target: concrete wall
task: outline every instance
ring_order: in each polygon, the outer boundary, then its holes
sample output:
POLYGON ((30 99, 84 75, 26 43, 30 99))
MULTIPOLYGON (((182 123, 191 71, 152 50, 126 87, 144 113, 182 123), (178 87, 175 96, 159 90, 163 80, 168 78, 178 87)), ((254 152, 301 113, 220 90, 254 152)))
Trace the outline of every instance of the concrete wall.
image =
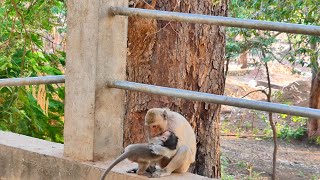
POLYGON ((114 157, 120 153, 123 147, 123 127, 124 105, 125 100, 124 91, 105 87, 106 81, 110 79, 126 80, 126 74, 127 31, 127 17, 115 16, 109 14, 107 9, 111 6, 127 6, 129 0, 67 0, 68 11, 67 18, 68 24, 67 41, 66 82, 65 109, 65 124, 64 128, 65 148, 65 155, 80 160, 97 160, 108 157, 114 157))
MULTIPOLYGON (((103 170, 107 168, 112 161, 111 160, 105 161, 98 161, 94 162, 90 161, 76 161, 63 156, 64 146, 63 144, 54 143, 42 140, 13 133, 0 131, 0 180, 77 180, 99 180, 100 177, 103 170)), ((124 172, 127 170, 136 167, 137 164, 126 161, 118 165, 112 171, 106 178, 109 180, 130 180, 149 179, 144 177, 133 174, 128 174, 124 172)), ((186 180, 209 179, 204 177, 199 176, 188 173, 182 174, 176 174, 160 179, 173 180, 183 179, 186 180)))

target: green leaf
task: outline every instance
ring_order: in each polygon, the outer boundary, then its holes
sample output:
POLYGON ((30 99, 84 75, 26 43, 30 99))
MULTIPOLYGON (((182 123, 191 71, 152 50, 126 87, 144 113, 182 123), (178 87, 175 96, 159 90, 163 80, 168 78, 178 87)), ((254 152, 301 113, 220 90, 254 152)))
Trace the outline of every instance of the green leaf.
POLYGON ((43 66, 42 68, 41 66, 42 72, 43 72, 50 75, 62 75, 62 73, 59 69, 49 66, 43 66))
POLYGON ((41 38, 40 39, 39 35, 35 34, 31 34, 31 39, 34 44, 37 45, 38 48, 42 48, 43 46, 43 42, 41 38))

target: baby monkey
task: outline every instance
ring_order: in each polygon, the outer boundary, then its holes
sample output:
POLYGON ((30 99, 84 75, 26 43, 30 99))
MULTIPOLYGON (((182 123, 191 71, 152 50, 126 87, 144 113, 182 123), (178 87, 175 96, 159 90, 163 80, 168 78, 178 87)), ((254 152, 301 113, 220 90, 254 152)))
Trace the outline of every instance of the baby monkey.
MULTIPOLYGON (((144 174, 147 169, 150 165, 155 165, 161 158, 166 157, 170 159, 172 157, 176 154, 176 149, 178 142, 178 138, 173 132, 169 131, 164 131, 162 134, 156 137, 152 138, 150 142, 148 143, 131 144, 126 147, 123 154, 122 154, 116 159, 114 161, 102 175, 100 180, 104 180, 106 176, 110 171, 113 167, 125 159, 128 158, 130 161, 138 163, 138 169, 136 170, 137 174, 141 175, 144 174), (168 150, 165 155, 158 155, 154 153, 152 149, 149 148, 149 145, 157 146, 161 146, 167 148, 168 150)), ((129 172, 136 171, 134 170, 130 170, 132 171, 127 171, 129 172)))

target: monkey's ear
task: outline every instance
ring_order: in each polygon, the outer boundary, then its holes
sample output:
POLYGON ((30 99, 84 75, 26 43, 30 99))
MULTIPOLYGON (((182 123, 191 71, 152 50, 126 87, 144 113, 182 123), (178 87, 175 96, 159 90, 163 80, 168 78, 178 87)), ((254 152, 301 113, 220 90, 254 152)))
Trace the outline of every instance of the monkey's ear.
POLYGON ((166 110, 164 110, 162 115, 165 121, 166 119, 167 121, 168 115, 168 114, 166 110))

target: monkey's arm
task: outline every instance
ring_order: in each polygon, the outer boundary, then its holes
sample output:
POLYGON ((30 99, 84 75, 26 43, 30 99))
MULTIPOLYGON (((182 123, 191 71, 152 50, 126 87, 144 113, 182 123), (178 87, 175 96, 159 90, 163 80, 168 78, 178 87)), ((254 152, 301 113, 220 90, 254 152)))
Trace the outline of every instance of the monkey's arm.
POLYGON ((190 149, 186 146, 181 146, 177 151, 176 153, 169 163, 165 168, 159 170, 154 173, 152 173, 152 177, 158 177, 170 175, 173 171, 180 173, 186 172, 189 168, 190 164, 188 160, 189 157, 191 157, 191 153, 190 149))
POLYGON ((170 158, 174 156, 176 154, 177 150, 172 150, 168 148, 161 145, 155 144, 149 144, 149 147, 152 153, 158 155, 164 156, 168 158, 170 158))

